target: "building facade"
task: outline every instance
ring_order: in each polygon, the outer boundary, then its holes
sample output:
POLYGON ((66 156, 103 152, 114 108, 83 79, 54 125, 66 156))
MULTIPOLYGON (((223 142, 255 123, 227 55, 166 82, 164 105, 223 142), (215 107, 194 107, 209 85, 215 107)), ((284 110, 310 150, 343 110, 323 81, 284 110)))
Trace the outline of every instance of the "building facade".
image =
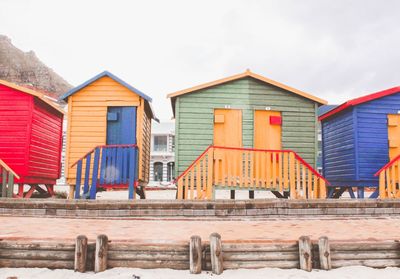
POLYGON ((157 123, 153 121, 152 126, 151 144, 150 175, 150 179, 149 186, 168 186, 172 185, 175 178, 175 154, 174 156, 175 148, 175 124, 172 122, 157 123))

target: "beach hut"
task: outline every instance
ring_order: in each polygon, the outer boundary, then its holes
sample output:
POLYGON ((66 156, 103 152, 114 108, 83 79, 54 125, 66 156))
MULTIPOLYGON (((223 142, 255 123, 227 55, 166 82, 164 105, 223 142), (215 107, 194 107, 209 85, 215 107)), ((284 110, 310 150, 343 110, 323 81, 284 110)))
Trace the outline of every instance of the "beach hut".
MULTIPOLYGON (((35 190, 43 194, 47 192, 50 197, 55 193, 53 187, 60 175, 61 171, 61 163, 62 133, 63 110, 49 98, 40 92, 5 81, 0 80, 0 159, 20 178, 13 181, 19 185, 18 193, 18 197, 30 198, 35 190), (24 185, 29 185, 30 189, 24 193, 24 185)), ((4 181, 5 177, 1 176, 1 180, 4 181)))
POLYGON ((357 187, 357 197, 363 198, 365 188, 371 187, 375 189, 369 197, 378 198, 379 177, 374 175, 387 163, 400 154, 400 87, 395 87, 348 101, 323 114, 319 117, 322 127, 323 174, 330 181, 329 197, 340 197, 345 191, 349 191, 350 196, 354 198, 355 194, 353 188, 357 187))
POLYGON ((70 187, 71 199, 73 192, 75 198, 88 198, 95 199, 98 189, 129 189, 129 198, 135 198, 134 189, 144 198, 144 188, 149 180, 149 175, 151 120, 155 118, 151 105, 151 98, 122 80, 108 71, 105 71, 65 93, 62 97, 68 104, 68 114, 66 156, 66 179, 70 187))
MULTIPOLYGON (((231 198, 234 198, 234 190, 240 189, 253 190, 270 190, 279 197, 287 196, 290 192, 288 186, 292 187, 292 199, 295 195, 311 197, 314 187, 300 184, 300 176, 303 183, 317 183, 321 177, 314 171, 317 155, 317 111, 319 106, 327 102, 312 95, 259 75, 248 70, 242 73, 169 94, 175 119, 176 130, 175 153, 176 174, 178 186, 178 198, 213 198, 216 189, 231 189, 231 198), (311 190, 305 193, 306 188, 311 190)), ((249 191, 251 199, 254 192, 249 191)))

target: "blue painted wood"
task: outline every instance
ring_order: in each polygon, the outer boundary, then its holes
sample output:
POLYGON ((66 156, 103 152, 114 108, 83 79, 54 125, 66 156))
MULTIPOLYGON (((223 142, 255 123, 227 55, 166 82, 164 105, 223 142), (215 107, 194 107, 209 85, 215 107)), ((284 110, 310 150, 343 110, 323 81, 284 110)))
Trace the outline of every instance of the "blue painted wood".
POLYGON ((117 155, 116 162, 117 160, 116 177, 116 184, 120 184, 122 180, 123 162, 123 157, 122 159, 123 153, 123 148, 117 148, 117 155))
POLYGON ((78 161, 77 166, 76 182, 75 191, 75 199, 79 199, 80 197, 80 190, 81 182, 82 164, 82 159, 78 161))
POLYGON ((353 189, 350 187, 348 187, 348 191, 351 198, 354 199, 355 199, 355 195, 353 189))
POLYGON ((129 191, 129 199, 133 199, 133 198, 135 194, 135 189, 134 189, 136 178, 136 163, 137 149, 132 147, 131 149, 130 147, 129 168, 129 183, 128 187, 129 191))
POLYGON ((357 198, 359 199, 363 199, 364 197, 364 187, 358 187, 357 190, 357 198))
POLYGON ((371 199, 375 199, 379 197, 379 187, 377 187, 374 191, 369 197, 371 199))
MULTIPOLYGON (((374 176, 375 172, 389 161, 388 134, 387 120, 388 114, 397 114, 400 109, 400 91, 399 93, 373 100, 348 109, 340 113, 322 121, 323 151, 323 157, 324 175, 333 186, 377 187, 379 178, 374 176), (353 149, 354 155, 349 151, 353 149)), ((360 189, 360 197, 362 194, 363 189, 360 189)), ((372 197, 377 197, 375 193, 372 197)))
POLYGON ((85 171, 84 184, 83 193, 86 194, 89 190, 89 180, 90 176, 91 158, 91 154, 88 154, 87 158, 86 156, 86 164, 85 171))
POLYGON ((130 149, 128 148, 124 148, 123 155, 123 176, 122 183, 124 183, 124 184, 128 183, 128 162, 130 149))
POLYGON ((102 148, 101 151, 101 156, 100 173, 100 182, 99 180, 100 185, 103 185, 105 182, 106 163, 107 157, 106 152, 107 154, 107 150, 106 148, 102 148))
POLYGON ((136 107, 108 107, 108 115, 116 115, 116 116, 107 121, 107 139, 106 141, 107 145, 128 144, 136 144, 136 107))
POLYGON ((93 164, 92 183, 90 190, 90 199, 95 199, 96 197, 97 187, 98 175, 99 165, 100 149, 96 147, 95 152, 94 160, 93 164))

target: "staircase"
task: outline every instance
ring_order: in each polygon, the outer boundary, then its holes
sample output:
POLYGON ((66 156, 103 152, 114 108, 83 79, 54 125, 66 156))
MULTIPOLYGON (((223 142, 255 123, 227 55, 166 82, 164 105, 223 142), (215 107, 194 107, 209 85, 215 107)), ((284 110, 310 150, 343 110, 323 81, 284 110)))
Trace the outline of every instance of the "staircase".
POLYGON ((379 176, 379 196, 381 199, 394 198, 400 198, 400 155, 396 157, 380 169, 374 176, 379 176))
POLYGON ((267 150, 244 148, 234 148, 226 147, 210 146, 176 179, 177 189, 177 199, 191 199, 208 200, 215 199, 215 190, 220 189, 243 190, 267 190, 272 191, 277 197, 288 197, 292 199, 326 199, 326 180, 296 153, 290 150, 267 150))
POLYGON ((0 159, 0 197, 6 198, 6 196, 10 198, 16 196, 13 194, 14 190, 14 182, 15 178, 19 179, 20 178, 5 162, 0 159))
POLYGON ((84 156, 70 166, 72 167, 77 166, 75 192, 74 199, 95 199, 97 190, 102 188, 105 189, 109 188, 116 189, 129 189, 129 199, 135 199, 135 189, 137 186, 137 166, 138 150, 137 145, 133 144, 128 145, 105 145, 95 147, 84 156))

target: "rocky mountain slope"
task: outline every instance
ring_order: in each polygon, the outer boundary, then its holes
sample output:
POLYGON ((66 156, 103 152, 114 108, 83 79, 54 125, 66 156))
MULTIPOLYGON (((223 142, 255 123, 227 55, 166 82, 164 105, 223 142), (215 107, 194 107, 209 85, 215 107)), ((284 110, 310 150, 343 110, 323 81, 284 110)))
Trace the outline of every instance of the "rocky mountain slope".
POLYGON ((12 82, 24 86, 33 87, 43 91, 51 92, 51 96, 56 98, 70 89, 72 86, 55 72, 40 61, 33 51, 24 52, 14 46, 9 38, 3 35, 0 35, 0 79, 12 82))

